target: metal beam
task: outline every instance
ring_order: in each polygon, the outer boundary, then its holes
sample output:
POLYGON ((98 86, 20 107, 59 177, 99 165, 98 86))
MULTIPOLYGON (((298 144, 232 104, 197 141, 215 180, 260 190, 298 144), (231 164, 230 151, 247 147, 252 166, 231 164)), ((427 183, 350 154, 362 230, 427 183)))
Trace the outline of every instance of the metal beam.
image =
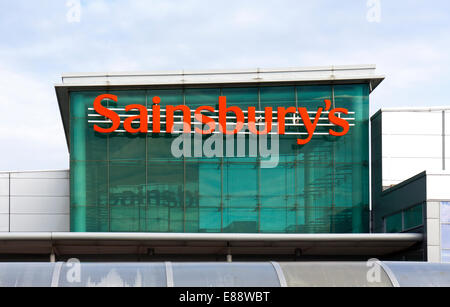
POLYGON ((421 242, 424 238, 424 234, 323 234, 213 234, 171 233, 68 233, 35 232, 35 233, 0 233, 0 241, 201 241, 242 242, 258 242, 262 241, 271 242, 289 242, 293 241, 298 242, 364 242, 421 242))

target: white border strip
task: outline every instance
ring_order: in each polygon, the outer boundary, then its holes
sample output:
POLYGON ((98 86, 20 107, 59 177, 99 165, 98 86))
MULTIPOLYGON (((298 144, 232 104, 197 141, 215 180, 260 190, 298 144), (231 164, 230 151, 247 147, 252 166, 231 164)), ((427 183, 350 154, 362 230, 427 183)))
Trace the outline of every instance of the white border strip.
POLYGON ((392 271, 388 266, 388 265, 384 263, 381 261, 378 262, 388 276, 393 286, 393 287, 398 288, 400 287, 400 285, 395 275, 392 271))
POLYGON ((271 262, 271 263, 275 270, 277 274, 280 284, 281 287, 284 288, 288 287, 284 274, 279 264, 280 263, 275 262, 271 262))
POLYGON ((166 275, 167 287, 169 288, 173 288, 174 286, 173 272, 172 263, 170 262, 165 262, 166 271, 166 275))
POLYGON ((59 285, 59 280, 62 268, 64 263, 60 262, 59 262, 55 264, 54 271, 53 271, 51 287, 54 288, 58 287, 59 285))

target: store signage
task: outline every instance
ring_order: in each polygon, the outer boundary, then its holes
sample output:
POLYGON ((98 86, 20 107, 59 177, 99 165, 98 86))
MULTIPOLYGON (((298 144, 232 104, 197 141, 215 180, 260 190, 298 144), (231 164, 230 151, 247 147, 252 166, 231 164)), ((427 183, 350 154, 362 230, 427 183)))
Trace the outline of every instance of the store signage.
POLYGON ((93 109, 96 113, 94 116, 106 117, 106 121, 89 121, 93 123, 110 123, 111 127, 105 128, 94 124, 94 130, 99 133, 108 134, 118 132, 122 123, 125 131, 132 134, 145 133, 176 133, 174 129, 176 112, 182 112, 183 133, 195 133, 206 135, 221 133, 225 135, 239 135, 245 126, 254 135, 266 135, 276 133, 280 135, 291 134, 305 136, 297 140, 299 145, 304 145, 310 142, 315 133, 318 126, 324 126, 329 127, 327 134, 338 137, 345 136, 353 125, 349 122, 355 118, 342 118, 342 114, 349 115, 349 111, 344 108, 337 108, 331 109, 332 104, 330 100, 324 100, 324 105, 313 112, 308 111, 307 108, 286 107, 278 107, 275 112, 270 106, 263 111, 256 111, 256 107, 250 107, 245 111, 236 106, 227 106, 227 98, 223 96, 219 97, 219 110, 211 106, 200 106, 194 112, 187 105, 175 106, 167 105, 165 110, 161 110, 161 97, 152 98, 153 105, 150 110, 143 105, 137 104, 127 105, 124 110, 128 115, 119 115, 115 109, 106 107, 101 103, 107 99, 118 102, 118 96, 106 94, 97 96, 94 102, 93 109), (306 133, 286 133, 286 125, 293 126, 286 123, 289 115, 293 118, 294 126, 305 127, 306 133), (204 126, 202 130, 192 123, 193 119, 204 126), (205 116, 204 112, 212 113, 219 116, 205 116), (166 131, 161 130, 163 123, 166 131), (264 125, 264 130, 257 129, 264 125), (139 127, 135 126, 139 122, 139 127), (229 129, 230 125, 234 127, 229 129), (265 118, 263 121, 262 114, 265 118))

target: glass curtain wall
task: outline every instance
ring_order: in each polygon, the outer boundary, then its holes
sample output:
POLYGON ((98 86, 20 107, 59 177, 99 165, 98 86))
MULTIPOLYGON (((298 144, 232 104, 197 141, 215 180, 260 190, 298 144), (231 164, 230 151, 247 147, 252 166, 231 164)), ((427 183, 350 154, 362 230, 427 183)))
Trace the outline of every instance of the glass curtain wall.
MULTIPOLYGON (((368 233, 369 188, 368 119, 369 89, 367 84, 328 86, 324 85, 232 88, 178 89, 70 92, 71 114, 71 231, 76 232, 137 232, 210 233, 368 233), (195 149, 192 144, 192 155, 179 158, 172 156, 171 149, 179 135, 114 133, 107 135, 95 132, 91 123, 93 102, 98 95, 107 93, 118 95, 118 103, 108 102, 109 108, 122 109, 129 104, 142 104, 152 109, 152 97, 161 96, 161 107, 187 105, 193 110, 203 105, 218 107, 219 96, 227 96, 227 106, 240 106, 245 112, 250 105, 262 111, 267 107, 306 107, 311 112, 316 112, 319 107, 324 107, 324 99, 331 99, 334 108, 347 108, 355 119, 355 125, 345 137, 317 135, 305 146, 296 145, 298 136, 279 136, 279 163, 273 168, 262 167, 263 158, 259 152, 255 154, 246 149, 245 155, 220 157, 194 156, 195 149)), ((223 151, 236 153, 236 149, 224 142, 223 151)), ((327 132, 330 127, 320 126, 316 132, 327 132)), ((211 141, 211 136, 203 136, 203 144, 211 141)), ((300 128, 286 126, 287 132, 300 128)), ((295 121, 291 114, 286 121, 295 121)), ((247 146, 251 137, 245 136, 247 146)))

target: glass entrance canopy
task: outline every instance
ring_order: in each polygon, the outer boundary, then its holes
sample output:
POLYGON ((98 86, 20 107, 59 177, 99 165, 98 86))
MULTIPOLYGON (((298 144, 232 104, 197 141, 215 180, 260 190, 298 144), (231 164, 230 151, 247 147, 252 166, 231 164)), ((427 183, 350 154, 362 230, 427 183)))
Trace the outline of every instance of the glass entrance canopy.
POLYGON ((371 278, 367 278, 369 269, 366 262, 344 262, 278 263, 271 263, 118 263, 114 264, 98 263, 0 263, 0 287, 261 287, 265 288, 270 287, 446 287, 450 286, 450 264, 379 262, 379 272, 371 278))

